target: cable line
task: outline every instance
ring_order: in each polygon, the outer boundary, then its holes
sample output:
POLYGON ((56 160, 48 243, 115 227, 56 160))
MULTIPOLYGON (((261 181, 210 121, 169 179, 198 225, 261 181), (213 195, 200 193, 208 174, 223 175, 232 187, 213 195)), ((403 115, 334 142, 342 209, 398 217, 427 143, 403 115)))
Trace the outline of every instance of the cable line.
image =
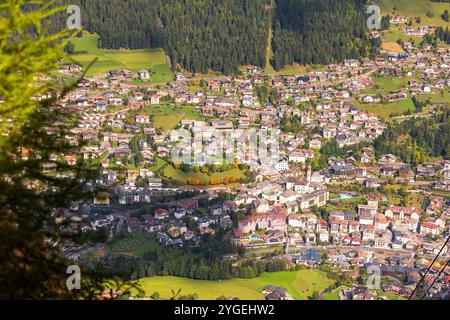
POLYGON ((427 290, 423 295, 421 298, 422 301, 424 298, 428 293, 434 285, 439 278, 442 273, 443 272, 444 272, 447 267, 448 266, 450 262, 450 258, 449 258, 446 263, 441 269, 437 276, 436 276, 434 280, 430 286, 427 290))
POLYGON ((428 267, 426 271, 418 283, 409 297, 408 300, 411 300, 417 290, 425 278, 429 271, 436 261, 440 255, 443 250, 450 240, 450 236, 449 236, 440 250, 433 260, 429 267, 428 267))

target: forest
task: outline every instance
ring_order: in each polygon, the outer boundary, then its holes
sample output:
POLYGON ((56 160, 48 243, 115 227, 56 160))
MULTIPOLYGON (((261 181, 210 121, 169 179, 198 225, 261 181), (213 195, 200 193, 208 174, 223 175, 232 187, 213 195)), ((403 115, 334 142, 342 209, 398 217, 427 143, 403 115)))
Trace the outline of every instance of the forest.
POLYGON ((448 26, 445 30, 441 27, 438 27, 435 32, 436 37, 440 40, 446 43, 446 44, 450 44, 450 32, 448 26))
POLYGON ((365 57, 367 53, 368 41, 366 37, 366 21, 364 13, 364 0, 283 0, 277 2, 275 17, 273 21, 273 46, 274 56, 271 63, 277 69, 295 62, 303 64, 326 64, 334 62, 339 62, 345 59, 365 57))
POLYGON ((108 269, 114 270, 115 273, 127 279, 133 280, 145 277, 160 276, 175 276, 203 280, 222 280, 236 278, 253 278, 258 276, 265 272, 275 272, 288 270, 288 266, 284 259, 269 258, 256 260, 252 258, 248 259, 242 257, 243 251, 242 247, 236 247, 228 239, 224 230, 219 230, 216 235, 205 235, 205 240, 199 247, 191 248, 172 249, 165 247, 160 247, 160 249, 146 252, 141 256, 122 256, 109 257, 100 262, 108 269), (235 254, 238 258, 228 259, 224 259, 223 255, 235 254))
POLYGON ((413 119, 394 126, 389 126, 385 132, 373 142, 377 158, 384 154, 390 153, 400 157, 403 162, 412 162, 416 163, 426 161, 431 158, 442 157, 446 159, 450 159, 450 110, 448 107, 444 109, 443 113, 432 118, 426 119, 413 119))
MULTIPOLYGON (((269 38, 269 29, 273 28, 272 46, 273 56, 271 62, 276 70, 295 62, 306 64, 339 62, 347 58, 358 58, 366 56, 369 44, 366 38, 366 29, 364 9, 365 0, 275 0, 273 7, 270 0, 225 0, 220 2, 213 0, 126 0, 71 0, 70 4, 81 5, 82 26, 89 31, 99 33, 101 40, 99 47, 110 49, 128 48, 132 49, 161 47, 166 50, 175 69, 178 64, 189 71, 205 73, 209 70, 231 73, 237 72, 239 66, 248 64, 264 67, 266 63, 267 42, 269 38)), ((64 25, 64 19, 60 19, 58 26, 64 25)), ((60 0, 67 4, 69 0, 60 0)))

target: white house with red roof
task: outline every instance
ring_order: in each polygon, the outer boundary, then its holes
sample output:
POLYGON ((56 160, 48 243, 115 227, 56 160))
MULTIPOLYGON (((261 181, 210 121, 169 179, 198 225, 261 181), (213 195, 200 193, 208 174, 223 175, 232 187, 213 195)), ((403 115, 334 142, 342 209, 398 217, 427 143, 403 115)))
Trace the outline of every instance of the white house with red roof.
POLYGON ((410 208, 392 205, 390 205, 384 212, 385 216, 393 220, 405 220, 412 219, 419 220, 420 216, 420 210, 413 207, 410 208))
POLYGON ((434 235, 438 235, 440 232, 439 227, 437 224, 430 222, 423 222, 420 227, 420 234, 423 235, 431 234, 434 235))
POLYGON ((161 220, 165 219, 169 217, 169 211, 165 209, 161 208, 159 209, 157 209, 154 213, 155 219, 160 220, 161 220))

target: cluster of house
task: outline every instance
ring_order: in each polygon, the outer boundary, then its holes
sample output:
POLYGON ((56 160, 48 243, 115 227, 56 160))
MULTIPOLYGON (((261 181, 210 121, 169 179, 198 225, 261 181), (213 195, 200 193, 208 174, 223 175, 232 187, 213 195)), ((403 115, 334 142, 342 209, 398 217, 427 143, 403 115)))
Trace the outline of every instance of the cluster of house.
POLYGON ((404 30, 407 35, 416 36, 423 36, 426 34, 432 34, 436 30, 436 26, 434 25, 426 25, 422 26, 419 26, 416 28, 412 26, 409 26, 404 30))
POLYGON ((373 155, 373 150, 370 148, 364 148, 360 157, 356 159, 351 155, 344 159, 338 159, 334 157, 329 158, 328 162, 331 168, 328 174, 329 180, 333 183, 360 183, 369 188, 376 188, 389 183, 406 183, 419 184, 425 187, 446 190, 448 190, 450 179, 450 161, 439 161, 421 164, 414 167, 398 161, 394 155, 390 154, 384 154, 377 161, 373 155))
MULTIPOLYGON (((319 250, 312 248, 293 257, 293 262, 299 264, 312 268, 325 264, 331 266, 339 268, 340 272, 347 276, 355 282, 363 276, 363 283, 359 282, 361 284, 345 288, 339 291, 339 300, 365 300, 390 299, 387 297, 401 297, 408 299, 411 295, 432 262, 433 257, 427 259, 422 257, 416 260, 412 260, 410 254, 404 254, 382 255, 370 250, 331 249, 319 250), (368 276, 375 274, 381 278, 369 280, 368 276)), ((442 263, 436 262, 430 269, 428 274, 424 279, 422 284, 424 288, 430 288, 441 269, 445 273, 438 278, 429 293, 429 297, 437 297, 444 298, 448 297, 450 286, 450 268, 443 268, 442 263)), ((448 256, 447 252, 440 257, 445 260, 448 256)))
MULTIPOLYGON (((386 127, 377 117, 361 111, 349 102, 351 97, 373 85, 372 74, 375 70, 382 74, 409 75, 413 71, 421 72, 426 83, 418 83, 412 79, 409 84, 410 94, 420 94, 415 89, 419 88, 425 93, 435 92, 439 89, 449 85, 448 72, 449 50, 440 48, 437 52, 426 56, 405 44, 408 54, 405 58, 394 61, 388 57, 380 57, 373 61, 346 60, 340 65, 329 65, 326 71, 313 71, 303 75, 282 77, 261 75, 260 68, 247 66, 243 76, 235 78, 224 76, 207 79, 204 85, 191 90, 189 79, 181 73, 177 73, 174 82, 148 89, 128 81, 133 78, 148 79, 151 73, 144 70, 134 73, 128 70, 112 70, 103 77, 83 79, 75 90, 67 94, 60 102, 59 107, 68 112, 80 114, 80 120, 66 137, 74 145, 80 139, 87 143, 79 155, 68 154, 63 157, 68 164, 75 164, 79 158, 88 159, 100 159, 103 171, 98 183, 109 185, 120 184, 121 190, 115 190, 121 204, 148 202, 145 188, 161 188, 163 184, 154 179, 154 173, 145 170, 154 163, 156 157, 164 158, 170 156, 173 149, 179 143, 180 137, 176 130, 162 131, 154 126, 149 108, 162 103, 162 97, 170 97, 175 109, 179 105, 192 105, 195 111, 203 116, 204 121, 186 120, 180 121, 179 127, 188 129, 192 133, 201 132, 203 139, 210 140, 233 130, 250 128, 269 129, 279 129, 283 119, 297 116, 300 124, 305 130, 295 134, 285 132, 280 135, 280 161, 273 167, 255 165, 250 169, 259 177, 269 177, 274 180, 280 173, 289 169, 292 163, 304 163, 313 157, 327 140, 334 138, 341 147, 372 140, 382 134, 386 127), (259 85, 268 85, 271 92, 275 90, 275 100, 260 101, 256 90, 259 85), (131 164, 137 168, 139 180, 146 180, 138 186, 130 176, 137 176, 126 169, 131 164), (306 106, 303 110, 293 106, 302 103, 306 106)), ((351 168, 334 166, 333 177, 352 176, 355 171, 351 168)), ((402 91, 388 94, 384 98, 390 101, 407 98, 407 93, 402 91)), ((61 73, 75 74, 81 71, 75 64, 61 67, 61 73)), ((373 95, 361 95, 361 99, 366 103, 377 102, 380 97, 373 95)), ((311 183, 327 183, 327 176, 318 177, 316 172, 311 183)), ((366 152, 360 162, 371 162, 371 156, 366 152)), ((207 156, 195 160, 199 166, 205 165, 207 156)), ((439 188, 449 187, 445 182, 435 186, 439 188)), ((356 174, 364 175, 365 170, 356 170, 356 174)), ((369 185, 378 183, 368 179, 369 185)), ((242 163, 247 162, 245 158, 238 159, 242 163)), ((402 18, 392 18, 399 23, 402 18)))
MULTIPOLYGON (((174 129, 183 128, 193 134, 202 133, 203 145, 240 129, 285 129, 279 136, 279 159, 273 166, 251 161, 245 155, 237 160, 241 163, 248 163, 255 180, 251 185, 236 185, 236 199, 209 208, 208 215, 197 214, 197 199, 186 199, 174 205, 161 204, 161 208, 138 217, 128 215, 124 224, 131 233, 145 230, 154 234, 160 243, 174 247, 199 245, 204 235, 216 232, 218 228, 234 228, 232 241, 250 248, 280 245, 298 247, 328 243, 345 247, 369 247, 398 252, 421 250, 422 254, 431 254, 436 251, 448 229, 449 202, 434 196, 424 209, 381 204, 382 200, 377 196, 358 206, 358 212, 327 210, 327 216, 318 216, 316 208, 324 208, 330 201, 329 184, 360 184, 368 188, 376 188, 389 183, 417 183, 430 189, 450 190, 450 162, 441 161, 413 166, 399 162, 394 155, 386 154, 376 158, 373 148, 364 148, 360 154, 349 154, 342 159, 335 157, 328 158, 329 169, 313 171, 309 165, 326 142, 333 138, 342 147, 373 140, 384 132, 386 125, 376 116, 358 109, 351 101, 359 100, 365 103, 394 102, 416 95, 437 93, 450 86, 449 72, 450 51, 444 47, 430 52, 425 44, 419 50, 407 42, 403 44, 405 53, 389 52, 373 60, 346 60, 341 64, 330 64, 325 70, 292 76, 264 76, 258 67, 246 66, 243 75, 238 77, 224 76, 210 78, 199 85, 191 86, 196 80, 177 72, 173 82, 156 86, 129 81, 135 77, 145 81, 151 78, 150 71, 113 70, 103 77, 87 78, 79 82, 78 87, 63 98, 57 107, 80 116, 76 126, 66 136, 70 143, 76 145, 80 139, 85 143, 79 154, 67 154, 62 157, 69 164, 76 164, 79 159, 97 159, 102 169, 94 184, 107 190, 95 194, 92 205, 96 210, 116 204, 121 205, 152 204, 154 190, 169 192, 152 168, 157 158, 167 159, 182 140, 178 130, 163 130, 155 126, 152 109, 162 105, 176 111, 179 106, 192 108, 196 120, 185 117, 174 129), (379 94, 365 94, 374 84, 374 73, 383 76, 409 77, 408 85, 398 91, 379 94), (268 86, 270 97, 263 101, 258 93, 260 86, 268 86), (287 120, 297 120, 299 127, 293 130, 283 127, 287 120), (237 212, 241 218, 234 226, 230 215, 237 212)), ((90 223, 81 226, 86 230, 105 226, 118 227, 110 216, 100 214, 90 223)), ((312 251, 296 257, 298 263, 320 262, 316 251, 312 251)), ((82 71, 76 64, 60 67, 63 74, 78 74, 82 71)), ((195 160, 198 166, 206 164, 209 150, 205 150, 204 154, 195 160)), ((392 24, 404 24, 409 18, 391 17, 392 24)), ((23 150, 22 156, 27 157, 27 150, 23 150)), ((47 93, 36 98, 45 99, 47 93)))
POLYGON ((278 287, 273 285, 269 285, 264 288, 262 292, 264 296, 265 300, 295 300, 288 294, 286 289, 282 287, 278 287))
MULTIPOLYGON (((251 202, 256 214, 239 221, 238 228, 234 231, 235 241, 248 247, 259 247, 272 245, 287 244, 300 247, 305 245, 328 244, 359 247, 365 246, 398 251, 415 251, 419 246, 423 253, 433 253, 442 246, 442 236, 448 234, 449 224, 450 204, 442 197, 434 197, 425 212, 418 208, 389 205, 380 213, 378 200, 369 200, 367 204, 359 204, 357 212, 333 210, 329 212, 327 219, 320 218, 306 208, 300 208, 305 197, 317 197, 311 202, 307 202, 313 207, 319 207, 327 204, 328 196, 326 190, 320 190, 304 195, 291 191, 281 193, 277 198, 273 190, 261 192, 262 199, 256 199, 251 202), (276 202, 268 207, 267 193, 276 202)), ((379 198, 375 194, 371 198, 379 198)))
POLYGON ((427 94, 437 94, 444 90, 450 86, 450 54, 448 49, 444 48, 437 49, 435 53, 431 53, 424 55, 422 51, 418 51, 410 42, 405 42, 403 45, 406 51, 405 58, 399 60, 396 58, 378 65, 378 72, 380 76, 390 76, 400 78, 409 78, 407 84, 399 90, 383 94, 369 94, 361 93, 357 95, 358 100, 364 103, 369 104, 375 103, 378 104, 383 101, 390 102, 395 102, 408 98, 408 94, 411 96, 417 96, 427 94))
MULTIPOLYGON (((163 245, 178 248, 188 245, 194 247, 199 246, 205 234, 214 234, 218 228, 228 229, 232 227, 233 223, 231 219, 230 213, 236 211, 236 205, 231 201, 224 201, 223 204, 217 204, 210 206, 206 215, 197 212, 198 204, 198 198, 188 198, 179 201, 174 205, 169 208, 161 208, 157 209, 152 213, 145 214, 139 217, 128 217, 126 221, 128 233, 134 233, 144 231, 155 234, 158 241, 163 245), (187 218, 192 221, 188 224, 185 218, 187 218)), ((209 196, 210 200, 216 197, 209 196)))

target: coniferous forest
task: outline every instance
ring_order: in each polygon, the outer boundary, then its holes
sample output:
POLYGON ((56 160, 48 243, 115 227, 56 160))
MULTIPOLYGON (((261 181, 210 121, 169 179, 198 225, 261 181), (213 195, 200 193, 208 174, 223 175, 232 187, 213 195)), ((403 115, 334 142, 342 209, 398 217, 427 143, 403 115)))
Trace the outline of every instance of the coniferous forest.
POLYGON ((338 62, 348 58, 358 58, 366 56, 367 52, 366 25, 364 11, 364 1, 356 0, 278 0, 273 27, 274 31, 273 38, 273 45, 274 57, 272 61, 273 66, 278 69, 286 65, 296 62, 303 64, 327 64, 333 62, 338 62))
POLYGON ((236 71, 238 66, 250 64, 263 67, 266 62, 266 53, 270 27, 273 29, 272 45, 273 53, 272 64, 277 69, 294 62, 305 64, 338 62, 348 58, 358 58, 366 55, 367 48, 364 6, 364 0, 209 0, 77 0, 71 0, 70 4, 77 4, 81 6, 83 27, 89 31, 99 33, 101 40, 100 47, 112 49, 125 48, 135 49, 154 47, 163 47, 171 59, 172 65, 181 64, 185 69, 195 72, 206 72, 210 69, 227 73, 236 71))
POLYGON ((445 159, 450 159, 450 112, 447 107, 442 115, 438 115, 432 118, 426 119, 411 119, 395 126, 391 126, 379 137, 374 142, 374 146, 377 157, 389 153, 399 156, 402 161, 407 162, 421 162, 429 160, 431 158, 442 157, 445 159), (401 142, 398 137, 403 137, 401 142))

